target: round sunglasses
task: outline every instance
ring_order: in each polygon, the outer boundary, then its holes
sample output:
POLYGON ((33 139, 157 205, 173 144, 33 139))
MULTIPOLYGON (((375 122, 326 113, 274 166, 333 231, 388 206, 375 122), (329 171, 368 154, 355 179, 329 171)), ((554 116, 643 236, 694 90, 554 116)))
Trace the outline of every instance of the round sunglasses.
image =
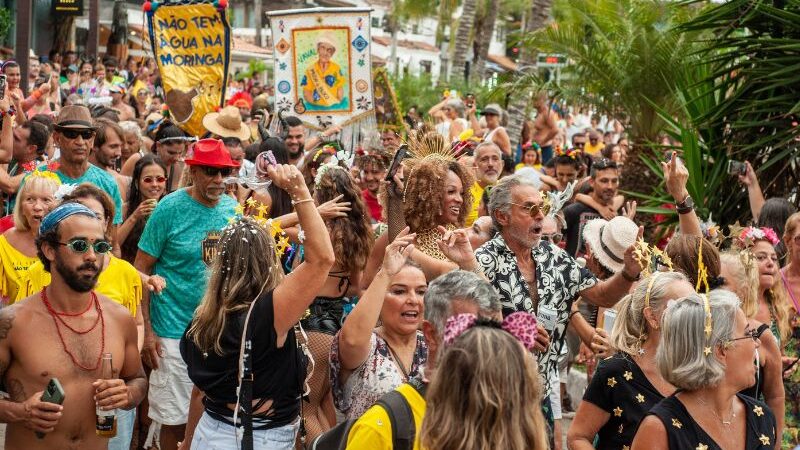
POLYGON ((102 254, 108 253, 112 248, 112 244, 103 240, 94 241, 96 242, 90 244, 88 240, 83 238, 75 238, 66 243, 56 242, 60 245, 66 246, 75 253, 84 254, 92 247, 95 253, 102 254))

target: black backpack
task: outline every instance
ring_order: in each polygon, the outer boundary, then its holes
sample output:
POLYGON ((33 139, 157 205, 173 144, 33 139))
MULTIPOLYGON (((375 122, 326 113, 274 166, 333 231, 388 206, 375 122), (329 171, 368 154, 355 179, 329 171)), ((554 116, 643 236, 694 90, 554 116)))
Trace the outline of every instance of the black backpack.
MULTIPOLYGON (((410 406, 404 396, 398 390, 393 390, 382 396, 375 404, 386 410, 392 426, 393 450, 412 450, 416 436, 416 429, 412 412, 410 406)), ((358 419, 349 419, 338 424, 315 439, 308 448, 312 450, 345 450, 351 428, 358 419)), ((417 390, 424 399, 426 386, 416 379, 412 379, 408 383, 417 390)))

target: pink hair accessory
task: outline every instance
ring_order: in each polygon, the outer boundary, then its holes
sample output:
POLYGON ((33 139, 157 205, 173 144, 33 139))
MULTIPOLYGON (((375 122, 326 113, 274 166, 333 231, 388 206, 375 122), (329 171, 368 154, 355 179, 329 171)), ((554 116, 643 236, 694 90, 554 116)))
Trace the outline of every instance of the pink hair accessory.
POLYGON ((537 321, 535 316, 526 312, 519 311, 509 315, 500 323, 485 319, 479 319, 476 315, 467 313, 455 315, 447 319, 443 340, 445 346, 449 346, 462 334, 472 327, 484 325, 489 326, 496 325, 516 338, 526 349, 531 350, 534 348, 537 332, 537 321))
POLYGON ((772 244, 773 246, 778 244, 780 240, 775 232, 772 228, 764 227, 759 228, 755 227, 747 227, 740 233, 739 240, 743 247, 748 247, 758 240, 766 240, 772 244))

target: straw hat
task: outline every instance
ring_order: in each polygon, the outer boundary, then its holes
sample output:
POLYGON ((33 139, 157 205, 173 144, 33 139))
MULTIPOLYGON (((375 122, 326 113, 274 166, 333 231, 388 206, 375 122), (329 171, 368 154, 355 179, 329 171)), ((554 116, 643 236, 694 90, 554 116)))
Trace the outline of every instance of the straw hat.
POLYGON ((243 141, 250 139, 251 132, 248 126, 242 122, 240 112, 236 106, 226 106, 218 112, 207 113, 203 119, 203 125, 207 130, 216 135, 223 137, 236 137, 243 141))
POLYGON ((584 228, 583 233, 584 240, 589 246, 596 259, 605 267, 615 273, 620 272, 624 267, 624 255, 626 250, 636 242, 638 235, 638 226, 631 220, 623 216, 618 216, 608 221, 601 219, 595 219, 588 222, 584 228))
POLYGON ((93 120, 90 111, 86 106, 78 105, 70 105, 62 108, 55 120, 54 126, 56 130, 61 129, 89 129, 93 130, 97 128, 93 124, 93 120))

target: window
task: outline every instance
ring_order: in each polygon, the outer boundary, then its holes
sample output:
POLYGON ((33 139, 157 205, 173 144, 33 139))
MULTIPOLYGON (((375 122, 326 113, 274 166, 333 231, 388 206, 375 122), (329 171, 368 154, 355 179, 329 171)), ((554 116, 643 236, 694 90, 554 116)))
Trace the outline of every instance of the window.
POLYGON ((375 28, 380 28, 381 26, 381 18, 373 16, 371 20, 371 26, 375 28))
POLYGON ((423 60, 419 62, 423 72, 428 74, 432 73, 432 62, 427 60, 423 60))

